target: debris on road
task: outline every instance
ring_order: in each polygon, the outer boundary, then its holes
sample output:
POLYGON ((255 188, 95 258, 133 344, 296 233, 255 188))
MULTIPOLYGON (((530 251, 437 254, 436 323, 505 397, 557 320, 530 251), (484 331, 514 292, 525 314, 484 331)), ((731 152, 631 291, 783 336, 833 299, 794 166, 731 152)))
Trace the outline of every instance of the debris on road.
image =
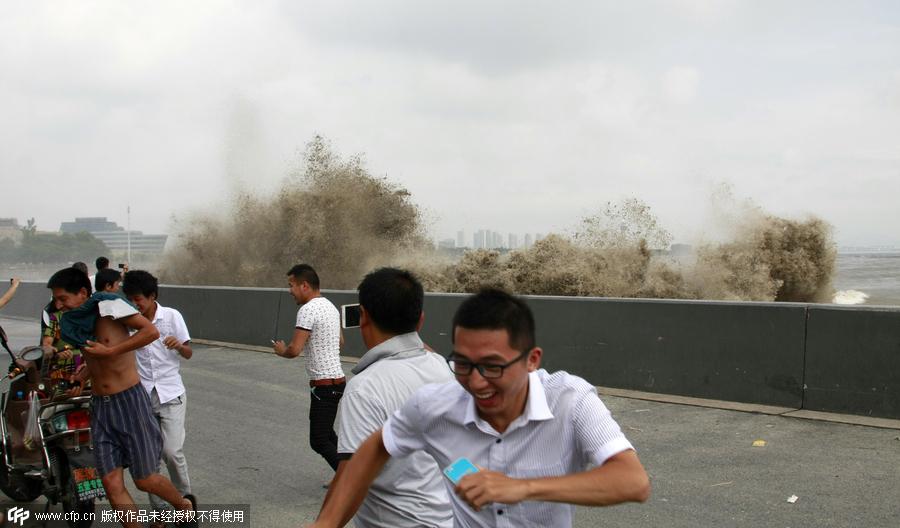
POLYGON ((766 440, 758 439, 752 443, 753 448, 754 447, 765 447, 767 444, 766 440))
POLYGON ((799 497, 795 495, 791 495, 787 500, 787 502, 792 504, 796 503, 799 498, 799 497))

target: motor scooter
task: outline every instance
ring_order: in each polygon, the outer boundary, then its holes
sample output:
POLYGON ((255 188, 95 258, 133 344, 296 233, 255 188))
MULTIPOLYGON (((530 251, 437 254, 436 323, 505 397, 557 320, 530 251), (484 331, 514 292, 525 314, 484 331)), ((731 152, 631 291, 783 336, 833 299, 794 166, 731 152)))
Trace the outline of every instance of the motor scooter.
POLYGON ((15 355, 9 348, 5 331, 0 326, 0 339, 11 360, 8 374, 0 382, 0 486, 0 490, 16 502, 31 502, 43 494, 48 500, 46 508, 61 502, 67 524, 72 527, 88 527, 93 523, 95 500, 106 495, 95 466, 90 428, 90 391, 86 388, 78 397, 69 397, 66 392, 70 389, 69 376, 73 371, 52 365, 53 349, 32 346, 23 348, 15 355), (31 434, 27 434, 29 420, 33 421, 31 434), (32 400, 39 402, 33 406, 32 400))

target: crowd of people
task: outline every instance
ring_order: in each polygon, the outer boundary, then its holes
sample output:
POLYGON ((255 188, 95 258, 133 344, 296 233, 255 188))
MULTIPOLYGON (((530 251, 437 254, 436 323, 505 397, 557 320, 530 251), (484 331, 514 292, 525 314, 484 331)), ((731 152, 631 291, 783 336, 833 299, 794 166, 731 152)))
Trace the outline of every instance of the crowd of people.
POLYGON ((311 392, 310 445, 336 471, 314 527, 345 526, 352 518, 359 527, 542 526, 572 526, 571 504, 601 506, 648 499, 650 488, 648 476, 629 442, 589 382, 564 372, 549 373, 539 368, 544 351, 536 344, 534 316, 524 300, 501 290, 486 289, 463 300, 452 321, 452 350, 444 357, 431 350, 417 334, 424 322, 424 290, 415 276, 401 269, 383 268, 369 273, 358 286, 359 330, 367 351, 352 370, 354 376, 347 381, 340 366, 341 335, 339 310, 321 295, 318 274, 308 265, 297 265, 288 272, 288 286, 299 307, 292 343, 272 342, 275 353, 288 359, 304 354, 311 392), (337 433, 332 427, 339 413, 337 433))
MULTIPOLYGON (((291 342, 272 340, 273 353, 286 359, 303 357, 310 388, 309 443, 335 472, 314 526, 344 526, 352 520, 359 527, 572 526, 571 505, 601 506, 648 499, 650 481, 633 448, 591 384, 565 372, 550 373, 540 368, 544 352, 535 339, 535 318, 524 299, 490 288, 463 299, 452 320, 452 349, 443 356, 430 348, 418 334, 425 320, 423 286, 411 272, 384 267, 367 274, 358 287, 360 334, 367 350, 346 378, 340 358, 344 341, 340 311, 322 294, 318 273, 308 264, 297 264, 286 273, 289 292, 299 306, 291 342)), ((102 256, 92 279, 78 265, 58 271, 46 283, 52 294, 42 332, 42 344, 53 352, 53 361, 68 363, 72 370, 70 395, 78 395, 89 382, 92 396, 92 431, 96 464, 111 504, 120 511, 135 508, 124 482, 125 467, 156 509, 197 510, 183 448, 187 399, 179 364, 193 355, 189 331, 179 311, 160 305, 157 278, 144 270, 113 270, 102 256), (160 473, 165 464, 169 479, 160 473)))
MULTIPOLYGON (((179 511, 183 526, 196 526, 197 501, 191 490, 188 467, 183 448, 185 438, 186 392, 180 373, 180 362, 192 357, 191 339, 183 317, 177 310, 163 306, 158 301, 158 280, 146 270, 110 269, 108 259, 101 257, 96 260, 97 273, 89 276, 87 266, 80 261, 53 274, 47 284, 52 297, 42 318, 41 344, 45 350, 45 360, 53 363, 52 373, 69 373, 69 396, 79 396, 89 384, 91 395, 91 431, 95 464, 110 504, 118 510, 136 512, 135 502, 125 485, 123 469, 128 468, 136 487, 147 494, 155 513, 150 524, 152 528, 165 528, 168 508, 179 511), (168 469, 169 479, 161 474, 163 464, 168 469)), ((124 526, 139 526, 136 515, 122 515, 124 526)))

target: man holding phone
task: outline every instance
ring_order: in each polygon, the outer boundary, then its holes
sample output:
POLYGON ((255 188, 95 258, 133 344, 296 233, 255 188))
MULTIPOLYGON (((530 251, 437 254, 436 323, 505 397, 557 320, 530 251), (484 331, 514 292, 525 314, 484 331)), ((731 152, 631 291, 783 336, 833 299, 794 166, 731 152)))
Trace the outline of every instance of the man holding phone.
MULTIPOLYGON (((394 268, 382 268, 368 274, 358 286, 359 300, 358 319, 354 318, 349 306, 345 307, 345 326, 358 324, 362 338, 368 350, 353 369, 354 377, 348 381, 340 407, 340 418, 338 424, 338 456, 340 460, 335 482, 339 482, 348 462, 359 447, 371 434, 381 429, 387 418, 400 408, 416 389, 430 383, 443 383, 454 380, 443 358, 427 349, 418 334, 424 321, 424 290, 416 277, 407 271, 394 268)), ((423 451, 404 458, 389 461, 371 487, 356 516, 356 526, 360 528, 449 528, 453 526, 452 509, 439 469, 434 460, 423 451)), ((325 503, 332 499, 330 489, 325 503)))
POLYGON ((299 306, 294 333, 290 343, 286 345, 282 340, 272 340, 273 350, 276 355, 287 358, 295 358, 305 352, 311 397, 309 417, 310 425, 310 445, 336 472, 338 463, 337 454, 337 436, 334 430, 334 423, 339 403, 347 383, 340 362, 340 349, 342 342, 339 312, 333 304, 321 295, 319 278, 315 270, 307 264, 297 264, 288 271, 289 292, 299 306))
POLYGON ((649 479, 632 446, 588 382, 564 372, 549 373, 539 369, 543 351, 535 345, 535 324, 529 306, 522 300, 500 290, 486 289, 464 300, 455 314, 452 326, 454 348, 446 361, 457 381, 422 387, 356 450, 314 526, 343 526, 353 515, 371 483, 390 459, 425 451, 447 472, 454 514, 460 526, 572 526, 572 504, 601 506, 648 499, 650 491, 649 479))

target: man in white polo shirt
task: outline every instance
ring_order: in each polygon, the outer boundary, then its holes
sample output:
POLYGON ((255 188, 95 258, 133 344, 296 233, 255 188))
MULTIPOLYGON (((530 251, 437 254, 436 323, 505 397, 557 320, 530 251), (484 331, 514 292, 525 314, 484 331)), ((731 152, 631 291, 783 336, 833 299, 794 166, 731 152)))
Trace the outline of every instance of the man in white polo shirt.
MULTIPOLYGON (((162 306, 158 302, 158 279, 144 269, 126 272, 122 288, 123 292, 145 318, 151 321, 159 332, 159 338, 136 351, 138 370, 143 387, 150 397, 153 413, 160 425, 163 440, 162 461, 168 469, 172 483, 180 493, 196 505, 196 500, 192 494, 187 464, 183 449, 185 437, 186 393, 180 373, 180 361, 192 358, 192 348, 190 344, 190 336, 182 315, 175 309, 162 306)), ((156 512, 162 512, 167 503, 156 495, 148 494, 150 502, 156 512)), ((160 519, 150 522, 150 527, 161 527, 166 526, 160 519)))
POLYGON ((342 342, 339 312, 333 304, 321 295, 319 278, 315 270, 307 264, 297 264, 288 273, 289 292, 299 306, 294 333, 291 342, 287 345, 281 340, 273 341, 273 349, 276 355, 287 358, 297 357, 304 351, 311 395, 309 418, 310 424, 310 447, 323 457, 333 470, 337 471, 337 436, 334 430, 334 423, 340 400, 347 384, 340 362, 340 349, 342 342))
POLYGON ((595 388, 584 380, 563 372, 549 373, 539 369, 542 349, 535 346, 534 318, 524 301, 499 290, 488 289, 464 300, 457 311, 452 324, 454 349, 448 358, 448 365, 456 377, 456 382, 425 386, 418 391, 357 449, 314 526, 343 526, 352 516, 372 482, 389 459, 425 451, 444 469, 464 457, 479 469, 448 485, 457 526, 476 527, 511 526, 542 526, 565 527, 572 526, 571 504, 601 506, 648 499, 650 490, 649 480, 631 445, 596 394, 595 388))
MULTIPOLYGON (((339 480, 349 460, 360 445, 373 433, 381 429, 386 419, 404 404, 413 391, 429 383, 443 383, 454 380, 443 357, 427 349, 418 334, 423 322, 424 290, 418 280, 408 271, 392 268, 382 268, 368 274, 358 286, 360 309, 360 332, 368 350, 353 369, 354 377, 349 380, 340 405, 338 428, 338 456, 341 461, 335 480, 339 480)), ((440 470, 432 458, 422 451, 403 458, 390 461, 369 489, 368 495, 356 515, 355 523, 358 528, 449 528, 453 526, 452 511, 440 470)))

